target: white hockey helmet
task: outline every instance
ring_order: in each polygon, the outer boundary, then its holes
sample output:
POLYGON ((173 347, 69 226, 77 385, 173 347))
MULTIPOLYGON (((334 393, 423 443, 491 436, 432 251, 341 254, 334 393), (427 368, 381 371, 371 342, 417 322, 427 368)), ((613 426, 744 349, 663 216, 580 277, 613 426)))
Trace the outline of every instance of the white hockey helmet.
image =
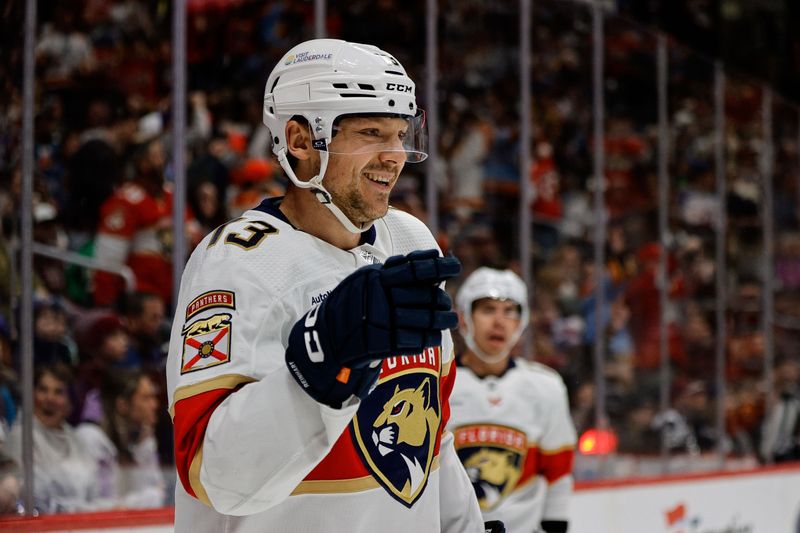
POLYGON ((400 64, 393 56, 372 45, 354 43, 333 39, 315 39, 299 44, 287 52, 272 71, 266 83, 263 110, 263 121, 270 131, 275 155, 292 182, 299 187, 314 189, 320 202, 327 206, 347 229, 355 233, 366 231, 372 224, 356 226, 332 203, 330 195, 322 183, 324 177, 337 119, 349 115, 373 115, 402 117, 408 119, 409 127, 402 140, 390 143, 377 143, 368 151, 405 151, 406 162, 421 162, 427 157, 427 142, 424 113, 417 108, 414 83, 400 64), (307 182, 299 181, 289 163, 285 133, 286 123, 296 116, 302 116, 308 121, 313 137, 312 146, 320 152, 320 173, 307 182))
POLYGON ((487 267, 479 267, 463 283, 456 294, 456 306, 466 325, 466 331, 461 332, 468 347, 478 357, 485 362, 490 364, 502 361, 508 354, 519 339, 529 322, 528 291, 525 283, 519 276, 510 270, 499 270, 487 267), (520 310, 520 320, 519 325, 509 341, 506 349, 501 353, 495 356, 490 356, 482 351, 474 340, 472 315, 474 302, 485 298, 518 303, 520 310))

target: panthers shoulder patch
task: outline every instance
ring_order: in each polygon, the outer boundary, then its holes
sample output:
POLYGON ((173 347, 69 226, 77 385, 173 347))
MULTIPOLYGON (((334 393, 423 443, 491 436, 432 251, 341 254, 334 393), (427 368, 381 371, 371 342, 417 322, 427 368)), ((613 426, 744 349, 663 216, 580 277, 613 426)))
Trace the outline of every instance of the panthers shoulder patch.
POLYGON ((208 291, 194 298, 189 304, 186 309, 185 319, 188 320, 199 313, 210 308, 221 307, 235 309, 235 295, 232 291, 222 290, 208 291))
POLYGON ((232 314, 225 312, 212 312, 214 308, 235 309, 235 295, 232 291, 220 290, 214 290, 203 293, 192 300, 186 308, 186 323, 182 328, 183 341, 181 367, 181 374, 197 371, 229 362, 231 356, 232 314))

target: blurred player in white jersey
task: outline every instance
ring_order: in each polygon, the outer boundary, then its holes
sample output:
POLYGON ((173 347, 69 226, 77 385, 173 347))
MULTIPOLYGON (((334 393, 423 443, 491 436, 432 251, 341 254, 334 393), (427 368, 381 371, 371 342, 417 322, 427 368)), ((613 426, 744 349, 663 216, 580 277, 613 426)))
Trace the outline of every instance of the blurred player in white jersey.
POLYGON ((451 415, 448 429, 454 434, 456 450, 471 480, 485 520, 501 520, 510 533, 562 533, 568 531, 569 503, 573 488, 572 468, 576 435, 570 416, 566 388, 559 374, 545 366, 509 355, 527 325, 529 317, 527 289, 521 278, 511 271, 480 267, 467 278, 458 291, 456 303, 460 318, 460 330, 467 347, 458 358, 458 378, 451 396, 451 415))
POLYGON ((345 532, 350 533, 483 532, 483 521, 469 481, 455 454, 451 435, 443 436, 454 372, 452 340, 449 331, 458 320, 442 284, 461 270, 456 258, 442 256, 432 235, 420 220, 388 207, 389 195, 405 163, 425 159, 424 113, 416 107, 415 86, 395 57, 373 46, 321 38, 303 43, 286 52, 268 78, 262 110, 272 137, 274 153, 291 182, 285 197, 269 199, 209 234, 194 251, 183 275, 170 346, 167 374, 176 445, 176 532, 345 532))

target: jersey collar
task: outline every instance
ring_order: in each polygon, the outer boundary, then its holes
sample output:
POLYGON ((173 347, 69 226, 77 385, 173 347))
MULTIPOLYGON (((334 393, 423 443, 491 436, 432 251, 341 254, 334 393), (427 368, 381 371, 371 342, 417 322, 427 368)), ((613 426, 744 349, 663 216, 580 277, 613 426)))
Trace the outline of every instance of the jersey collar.
MULTIPOLYGON (((284 197, 278 197, 266 198, 254 209, 256 210, 264 212, 294 227, 279 207, 284 197)), ((377 232, 374 225, 361 234, 359 246, 365 244, 374 245, 376 240, 377 232)))
MULTIPOLYGON (((495 377, 502 377, 512 369, 517 366, 515 362, 515 357, 511 356, 507 360, 507 365, 503 372, 498 376, 492 376, 495 377)), ((456 363, 457 367, 462 367, 466 368, 466 366, 462 363, 460 354, 456 356, 456 363)), ((489 375, 485 376, 478 376, 475 374, 479 379, 483 379, 490 376, 489 375)))

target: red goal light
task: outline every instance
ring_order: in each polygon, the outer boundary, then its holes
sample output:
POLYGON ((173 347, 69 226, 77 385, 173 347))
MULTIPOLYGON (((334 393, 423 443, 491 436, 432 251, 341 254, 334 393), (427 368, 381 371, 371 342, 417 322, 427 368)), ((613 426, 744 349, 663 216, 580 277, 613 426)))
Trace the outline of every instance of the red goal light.
POLYGON ((592 428, 587 430, 580 436, 578 444, 578 450, 585 455, 606 455, 615 452, 617 448, 618 439, 615 433, 609 429, 600 429, 592 428))

